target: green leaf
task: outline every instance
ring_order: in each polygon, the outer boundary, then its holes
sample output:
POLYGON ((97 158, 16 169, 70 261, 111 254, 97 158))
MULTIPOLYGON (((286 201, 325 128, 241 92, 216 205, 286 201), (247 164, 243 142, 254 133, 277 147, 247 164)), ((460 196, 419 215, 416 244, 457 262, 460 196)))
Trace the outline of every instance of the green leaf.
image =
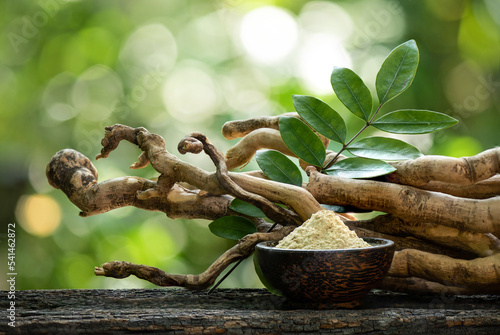
POLYGON ((421 152, 413 146, 403 141, 391 138, 381 137, 367 137, 348 146, 347 150, 356 156, 384 160, 397 160, 414 159, 422 156, 421 152))
POLYGON ((249 203, 239 199, 236 198, 232 200, 229 208, 239 213, 247 215, 252 217, 256 217, 263 218, 267 216, 262 212, 262 210, 261 209, 249 203))
POLYGON ((375 177, 391 173, 397 170, 390 165, 385 162, 380 160, 358 157, 348 158, 340 161, 324 172, 329 175, 336 176, 346 178, 368 178, 375 177))
POLYGON ((257 230, 253 222, 246 218, 238 216, 227 216, 217 219, 209 224, 209 228, 212 233, 220 237, 226 238, 232 240, 238 240, 249 234, 257 232, 257 230))
POLYGON ((332 140, 343 144, 346 136, 346 124, 340 115, 328 105, 324 102, 316 98, 308 96, 298 95, 293 95, 293 103, 295 108, 299 115, 317 131, 326 137, 332 140))
POLYGON ((381 106, 403 92, 410 86, 415 76, 419 60, 419 52, 415 41, 413 39, 402 44, 394 49, 385 60, 378 73, 376 79, 376 88, 380 104, 381 106))
POLYGON ((293 153, 306 162, 315 166, 320 167, 323 165, 326 155, 326 151, 322 142, 320 139, 305 123, 298 119, 293 117, 280 117, 279 122, 279 127, 282 138, 284 142, 293 153))
POLYGON ((405 134, 422 134, 436 131, 450 127, 458 123, 459 121, 445 114, 437 112, 425 110, 397 110, 381 117, 371 124, 376 128, 390 133, 405 134))
POLYGON ((347 68, 341 68, 335 67, 331 75, 331 85, 340 101, 347 107, 347 109, 360 118, 368 122, 370 118, 372 107, 372 97, 370 91, 359 76, 351 70, 347 68))
POLYGON ((267 177, 268 177, 272 180, 298 186, 302 186, 302 175, 298 167, 285 155, 275 150, 267 150, 263 151, 259 151, 256 155, 256 160, 259 166, 267 177))

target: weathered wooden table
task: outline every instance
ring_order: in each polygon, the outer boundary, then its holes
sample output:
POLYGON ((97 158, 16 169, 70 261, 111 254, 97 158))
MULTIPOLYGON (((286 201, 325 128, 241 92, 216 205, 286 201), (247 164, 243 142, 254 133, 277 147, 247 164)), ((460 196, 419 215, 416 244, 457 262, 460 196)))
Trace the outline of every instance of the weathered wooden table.
POLYGON ((0 334, 78 334, 153 333, 192 334, 206 333, 217 334, 295 334, 300 333, 383 334, 500 334, 500 296, 410 296, 379 291, 370 293, 363 306, 357 309, 317 310, 292 305, 283 298, 273 295, 262 289, 220 289, 209 295, 205 292, 188 291, 183 289, 130 289, 124 290, 51 290, 17 291, 15 299, 15 327, 8 326, 9 306, 7 292, 3 290, 0 302, 0 334))

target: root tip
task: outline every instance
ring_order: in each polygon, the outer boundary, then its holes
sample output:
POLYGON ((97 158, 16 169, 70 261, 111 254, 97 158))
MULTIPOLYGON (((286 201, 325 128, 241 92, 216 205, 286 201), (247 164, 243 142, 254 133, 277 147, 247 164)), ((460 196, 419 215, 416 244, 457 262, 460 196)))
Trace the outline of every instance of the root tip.
POLYGON ((105 272, 103 268, 97 267, 95 267, 94 272, 95 275, 98 276, 105 276, 105 272))

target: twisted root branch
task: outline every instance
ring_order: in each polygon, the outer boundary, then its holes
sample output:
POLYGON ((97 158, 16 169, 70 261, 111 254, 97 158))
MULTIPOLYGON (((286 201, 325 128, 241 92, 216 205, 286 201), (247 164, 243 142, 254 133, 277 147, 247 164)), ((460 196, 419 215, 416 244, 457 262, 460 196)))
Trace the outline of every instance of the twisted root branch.
POLYGON ((200 145, 194 145, 194 141, 198 141, 205 152, 213 161, 217 169, 216 175, 220 184, 228 193, 261 209, 271 220, 284 224, 289 224, 299 225, 303 222, 298 215, 273 203, 264 197, 247 191, 235 183, 229 176, 225 160, 223 156, 210 142, 205 135, 198 133, 191 133, 177 146, 182 149, 181 153, 192 149, 198 154, 200 145))
MULTIPOLYGON (((248 163, 259 149, 270 149, 279 151, 284 154, 294 157, 297 157, 287 146, 283 141, 279 129, 279 119, 284 116, 301 119, 297 113, 287 113, 281 115, 272 117, 266 116, 245 120, 231 121, 224 124, 222 131, 227 140, 242 137, 242 140, 228 150, 226 154, 226 163, 229 170, 231 170, 248 163)), ((331 141, 319 133, 311 127, 321 140, 326 149, 331 141)), ((304 170, 311 165, 299 158, 299 164, 304 170)), ((337 155, 336 154, 327 156, 327 161, 337 155)), ((342 154, 341 159, 346 158, 342 154)))
POLYGON ((173 185, 165 197, 159 197, 143 196, 149 192, 153 192, 157 187, 157 182, 142 178, 129 176, 112 179, 97 183, 97 172, 94 166, 86 156, 74 150, 64 149, 55 155, 47 167, 47 177, 51 185, 56 188, 60 188, 81 211, 80 215, 85 217, 100 214, 120 207, 131 206, 152 211, 161 211, 171 218, 201 218, 213 220, 223 216, 233 214, 228 207, 233 198, 228 195, 201 195, 199 190, 188 190, 177 184, 173 185))
POLYGON ((222 129, 222 133, 225 138, 229 140, 243 137, 254 131, 258 129, 266 128, 278 130, 279 128, 279 118, 283 116, 299 117, 298 113, 288 113, 277 116, 264 116, 243 120, 236 120, 227 122, 223 125, 222 129))
POLYGON ((199 275, 195 275, 169 274, 157 268, 144 265, 139 265, 127 262, 109 262, 102 265, 102 267, 96 267, 94 271, 95 275, 110 277, 121 279, 133 275, 159 286, 178 286, 198 290, 204 289, 212 285, 223 270, 232 263, 239 260, 247 257, 252 254, 256 244, 265 241, 276 241, 281 239, 292 231, 293 227, 286 227, 267 233, 255 233, 247 236, 242 239, 233 247, 228 250, 217 259, 209 268, 199 275))

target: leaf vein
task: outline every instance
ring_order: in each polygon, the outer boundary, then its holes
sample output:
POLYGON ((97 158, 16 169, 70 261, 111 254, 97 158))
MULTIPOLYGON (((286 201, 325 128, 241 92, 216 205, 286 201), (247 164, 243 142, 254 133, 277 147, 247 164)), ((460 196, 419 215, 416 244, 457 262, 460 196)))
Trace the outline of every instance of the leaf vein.
POLYGON ((402 67, 407 55, 408 54, 410 50, 406 50, 406 51, 402 59, 394 76, 381 102, 379 103, 383 104, 384 103, 387 96, 391 90, 402 67))

